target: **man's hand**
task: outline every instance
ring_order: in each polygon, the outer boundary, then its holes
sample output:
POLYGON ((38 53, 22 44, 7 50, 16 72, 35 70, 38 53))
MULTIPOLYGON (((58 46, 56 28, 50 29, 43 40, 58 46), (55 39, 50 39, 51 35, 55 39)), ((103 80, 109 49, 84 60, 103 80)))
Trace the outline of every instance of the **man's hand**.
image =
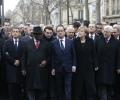
POLYGON ((24 70, 22 70, 22 75, 25 76, 26 75, 26 71, 24 70))
POLYGON ((55 75, 55 69, 52 69, 51 73, 54 77, 55 75))
POLYGON ((117 69, 117 74, 120 74, 120 69, 117 69))
POLYGON ((76 72, 76 66, 72 66, 72 72, 76 72))
POLYGON ((19 60, 15 60, 14 64, 15 66, 19 66, 20 65, 20 61, 19 60))
POLYGON ((45 60, 43 60, 40 65, 40 67, 45 67, 47 63, 45 60))
POLYGON ((99 67, 95 67, 95 71, 98 71, 99 69, 99 67))

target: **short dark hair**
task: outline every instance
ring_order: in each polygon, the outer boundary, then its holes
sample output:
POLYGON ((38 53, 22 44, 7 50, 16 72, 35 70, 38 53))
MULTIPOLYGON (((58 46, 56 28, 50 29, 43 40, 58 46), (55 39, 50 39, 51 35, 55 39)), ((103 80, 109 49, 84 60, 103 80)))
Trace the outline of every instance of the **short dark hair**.
POLYGON ((83 23, 84 25, 84 26, 88 27, 90 23, 90 21, 86 20, 85 19, 83 23))
POLYGON ((95 27, 96 26, 97 29, 97 25, 101 25, 102 27, 102 23, 96 23, 95 27))
POLYGON ((96 25, 102 25, 102 23, 96 23, 96 25))
POLYGON ((58 28, 59 27, 63 27, 64 31, 65 29, 66 28, 62 25, 58 25, 56 28, 56 32, 58 28))
POLYGON ((78 22, 74 22, 73 25, 74 28, 78 28, 82 25, 78 22))
POLYGON ((53 33, 53 28, 51 26, 47 26, 44 28, 44 32, 46 32, 46 29, 51 30, 52 30, 53 33))

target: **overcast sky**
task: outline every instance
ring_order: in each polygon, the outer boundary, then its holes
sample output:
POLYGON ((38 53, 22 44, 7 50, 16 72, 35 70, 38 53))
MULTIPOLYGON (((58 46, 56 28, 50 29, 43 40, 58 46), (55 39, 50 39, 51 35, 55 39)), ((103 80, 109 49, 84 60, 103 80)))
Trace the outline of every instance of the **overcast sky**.
POLYGON ((4 4, 5 12, 9 10, 9 9, 12 10, 15 8, 19 0, 4 0, 4 4))

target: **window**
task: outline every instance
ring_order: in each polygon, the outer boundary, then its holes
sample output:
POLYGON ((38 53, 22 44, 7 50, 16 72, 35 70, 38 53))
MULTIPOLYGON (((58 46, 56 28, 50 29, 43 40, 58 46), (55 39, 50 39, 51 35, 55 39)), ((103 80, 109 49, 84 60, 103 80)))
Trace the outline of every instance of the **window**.
POLYGON ((112 15, 115 15, 116 9, 115 11, 116 7, 115 0, 113 0, 112 5, 112 15))
POLYGON ((120 0, 117 0, 117 14, 120 14, 120 0))
POLYGON ((109 0, 106 0, 106 14, 108 17, 109 13, 109 0))

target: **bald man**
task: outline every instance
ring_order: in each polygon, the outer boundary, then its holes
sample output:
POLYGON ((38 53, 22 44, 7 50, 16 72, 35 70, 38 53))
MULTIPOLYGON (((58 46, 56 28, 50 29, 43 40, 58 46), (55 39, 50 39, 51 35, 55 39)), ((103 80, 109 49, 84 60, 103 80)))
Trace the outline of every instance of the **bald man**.
POLYGON ((74 39, 75 35, 75 33, 73 32, 75 32, 73 27, 72 26, 68 26, 70 27, 67 27, 66 32, 67 37, 72 40, 74 39))

